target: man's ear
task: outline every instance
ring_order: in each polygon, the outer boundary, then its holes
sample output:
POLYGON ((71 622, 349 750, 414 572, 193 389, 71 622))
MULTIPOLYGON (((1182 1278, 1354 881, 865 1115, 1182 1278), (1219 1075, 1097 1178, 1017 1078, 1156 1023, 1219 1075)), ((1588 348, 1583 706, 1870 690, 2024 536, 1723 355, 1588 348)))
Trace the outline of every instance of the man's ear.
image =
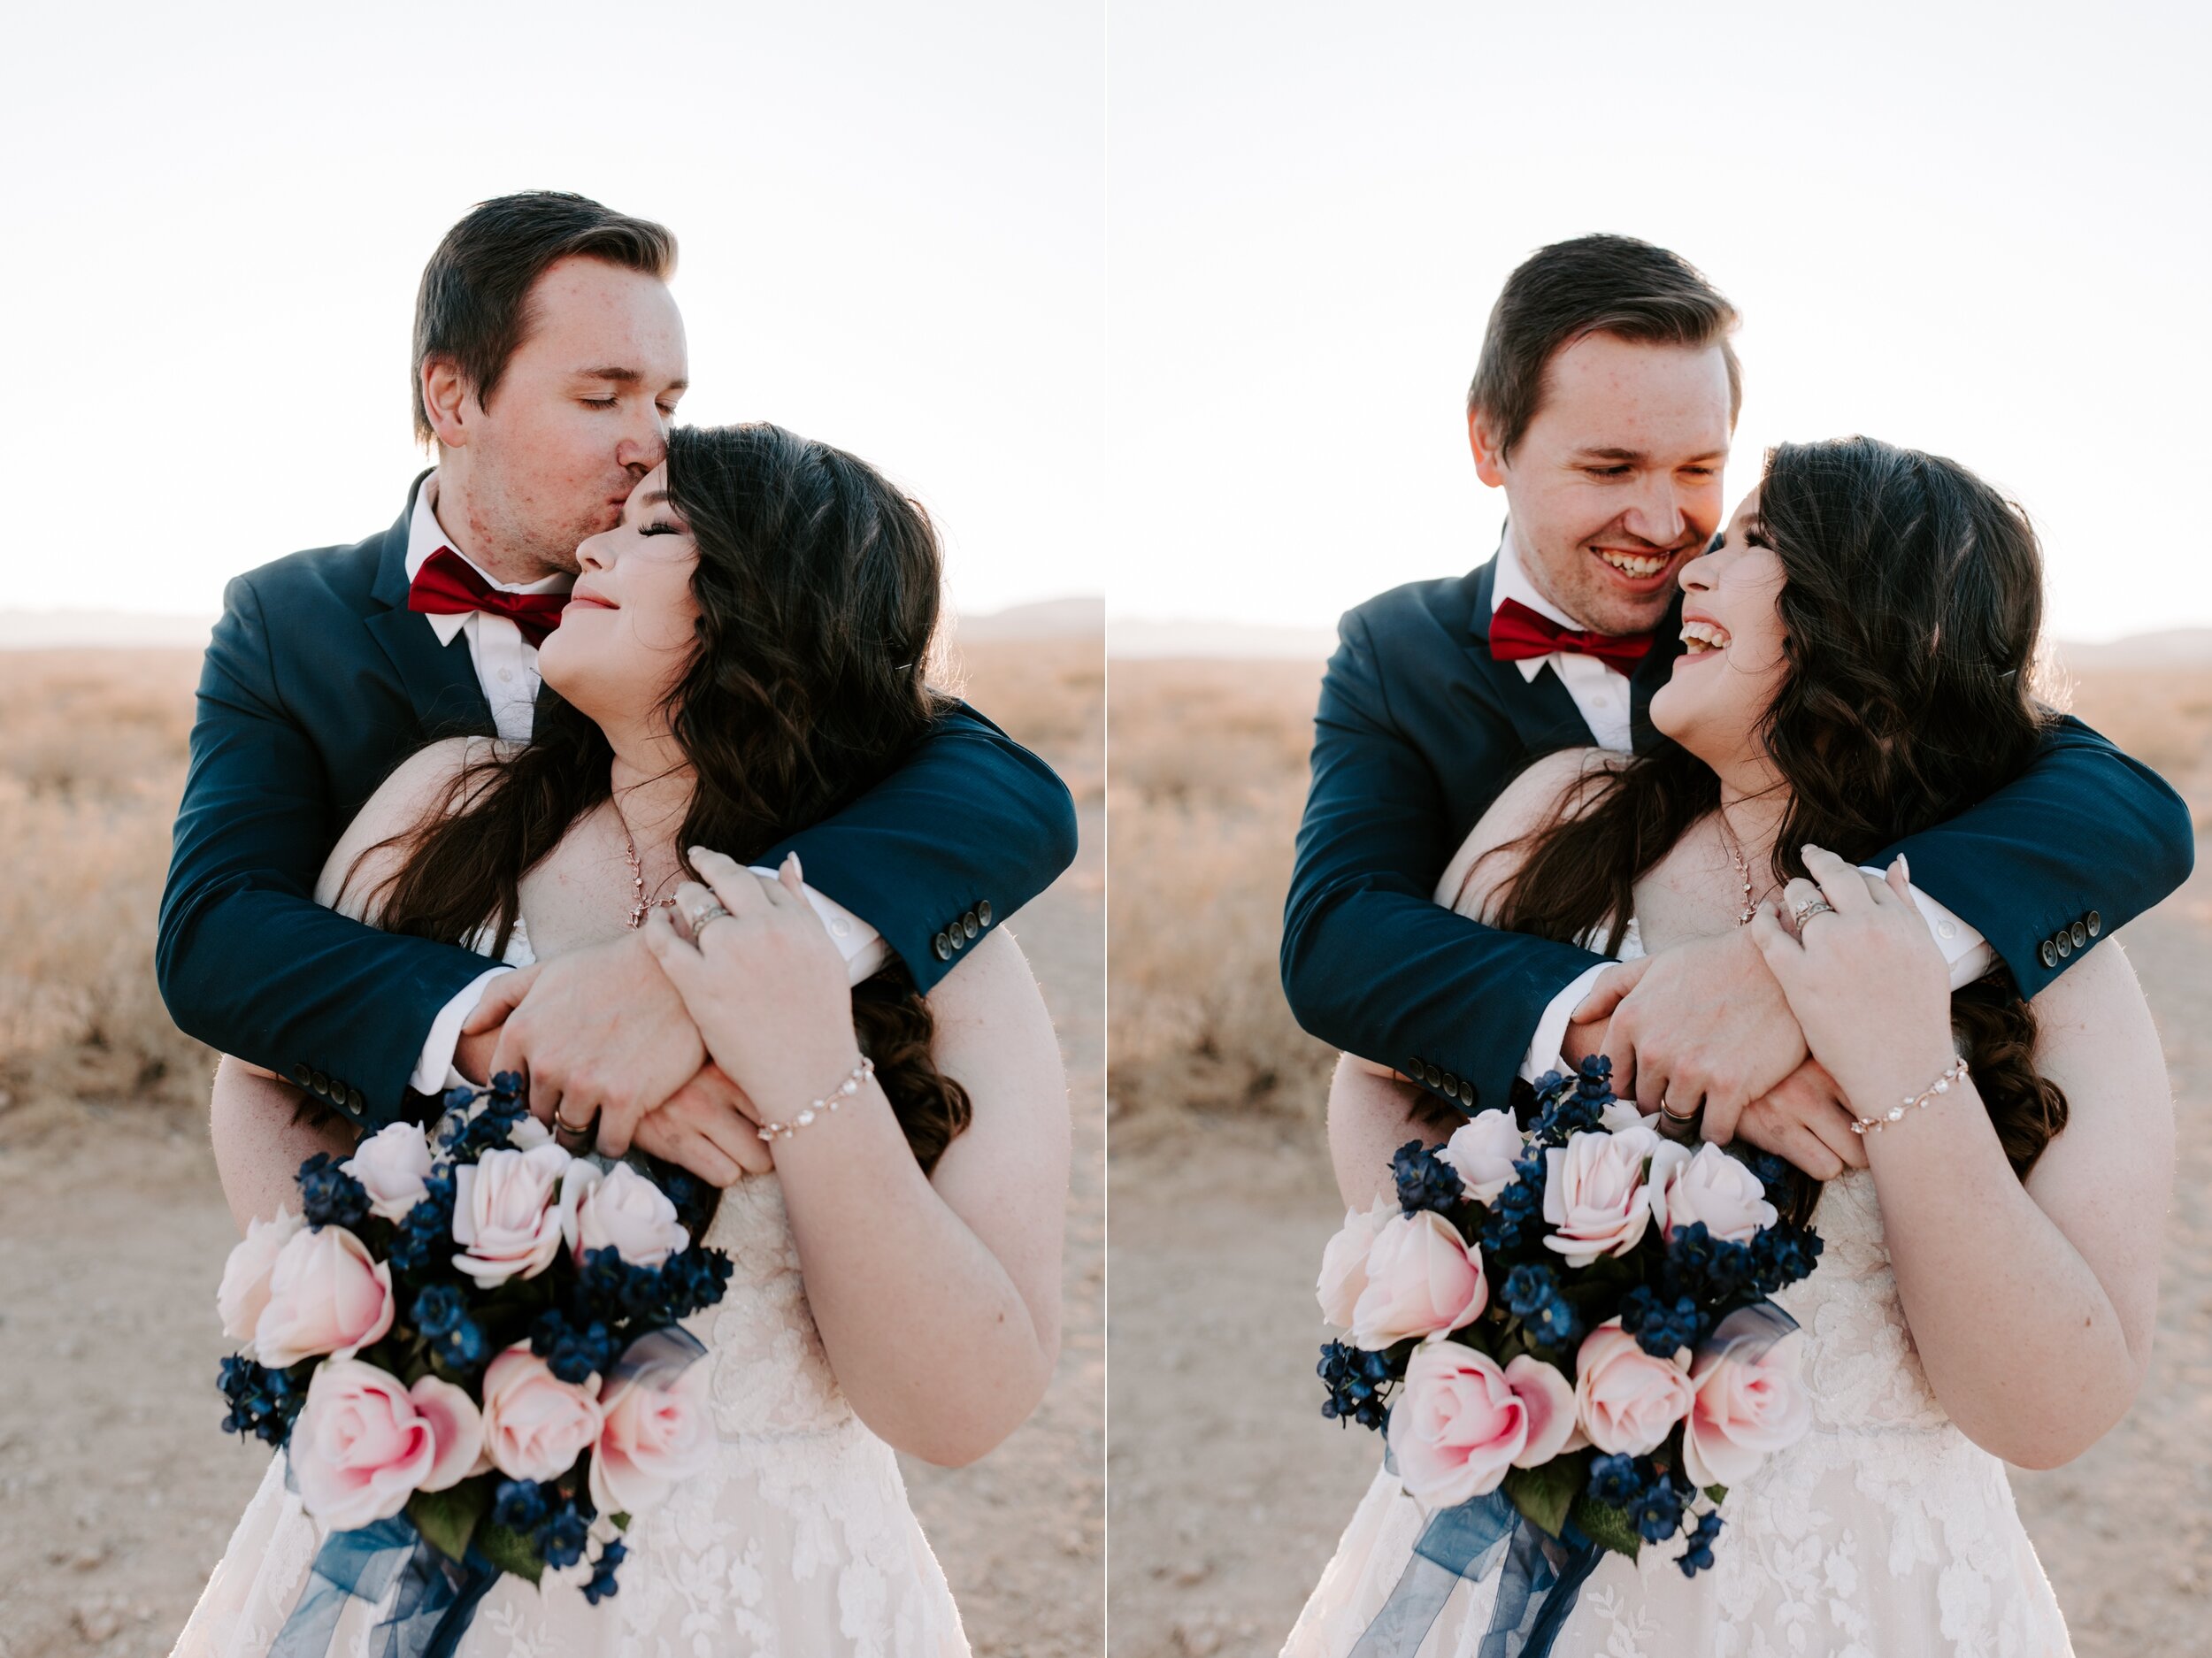
POLYGON ((1484 484, 1492 487, 1502 487, 1505 480, 1503 461, 1482 411, 1471 409, 1468 415, 1469 438, 1478 475, 1484 484))
POLYGON ((421 392, 428 419, 438 442, 445 448, 465 447, 468 440, 467 408, 474 402, 466 380, 450 357, 434 355, 426 359, 419 372, 421 392))

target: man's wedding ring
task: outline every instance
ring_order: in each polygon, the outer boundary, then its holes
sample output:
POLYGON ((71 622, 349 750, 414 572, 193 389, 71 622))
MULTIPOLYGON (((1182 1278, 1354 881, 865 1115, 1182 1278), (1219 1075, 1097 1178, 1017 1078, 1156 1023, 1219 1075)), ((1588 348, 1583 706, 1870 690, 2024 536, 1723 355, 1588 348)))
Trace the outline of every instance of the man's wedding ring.
POLYGON ((718 902, 702 905, 688 914, 687 918, 693 938, 695 941, 707 925, 716 919, 728 917, 732 912, 718 902))
POLYGON ((571 1136, 584 1137, 590 1135, 595 1126, 596 1114, 583 1125, 572 1125, 557 1108, 554 1118, 555 1126, 559 1131, 571 1136))
POLYGON ((1659 1114, 1663 1120, 1658 1131, 1663 1136, 1671 1139, 1684 1138, 1694 1132, 1694 1126, 1701 1112, 1701 1106, 1686 1114, 1674 1111, 1669 1101, 1663 1096, 1659 1110, 1659 1114))
POLYGON ((1834 907, 1823 897, 1816 897, 1803 902, 1793 907, 1792 914, 1795 925, 1801 933, 1809 919, 1822 913, 1834 913, 1834 907))

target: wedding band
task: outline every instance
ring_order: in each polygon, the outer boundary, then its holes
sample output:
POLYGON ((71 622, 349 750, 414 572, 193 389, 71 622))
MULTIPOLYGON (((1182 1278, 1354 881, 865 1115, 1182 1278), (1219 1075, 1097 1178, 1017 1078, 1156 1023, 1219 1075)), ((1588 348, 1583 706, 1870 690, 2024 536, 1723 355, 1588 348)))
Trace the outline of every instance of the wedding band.
POLYGON ((563 1114, 557 1109, 554 1117, 554 1122, 557 1129, 570 1135, 583 1137, 591 1133, 596 1123, 596 1114, 584 1125, 580 1126, 570 1124, 563 1114))
POLYGON ((1672 1140, 1683 1140, 1695 1136, 1696 1114, 1685 1117, 1665 1109, 1663 1106, 1658 1114, 1663 1119, 1656 1132, 1663 1138, 1672 1140))
POLYGON ((728 917, 732 912, 718 902, 701 906, 689 913, 687 918, 695 942, 704 927, 713 920, 728 917))
POLYGON ((1834 906, 1823 898, 1815 898, 1793 906, 1792 913, 1796 926, 1801 932, 1809 919, 1822 913, 1834 913, 1834 906))
POLYGON ((1661 1113, 1673 1121, 1685 1124, 1695 1122, 1701 1111, 1701 1106, 1687 1113, 1677 1113, 1671 1110, 1668 1099, 1663 1095, 1660 1108, 1661 1113))

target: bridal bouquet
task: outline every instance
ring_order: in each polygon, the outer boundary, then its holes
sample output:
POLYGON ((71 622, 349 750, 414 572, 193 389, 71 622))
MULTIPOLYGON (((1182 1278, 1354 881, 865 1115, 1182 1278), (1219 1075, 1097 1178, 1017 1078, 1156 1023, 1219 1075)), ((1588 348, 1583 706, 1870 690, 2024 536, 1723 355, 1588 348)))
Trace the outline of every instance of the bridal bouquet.
POLYGON ((1811 1231, 1781 1223, 1774 1201, 1787 1171, 1779 1159, 1666 1140, 1611 1093, 1609 1063, 1599 1056, 1570 1078, 1552 1072, 1537 1083, 1525 1131, 1508 1111, 1483 1111, 1434 1149, 1413 1141, 1395 1154, 1396 1198, 1352 1214, 1326 1247, 1317 1287, 1324 1318, 1348 1334, 1323 1347, 1324 1416, 1382 1431, 1404 1488, 1432 1515, 1416 1567, 1451 1560, 1454 1576, 1480 1576, 1502 1554, 1567 1603, 1602 1548, 1627 1554, 1686 1533, 1679 1564, 1686 1576, 1711 1565, 1720 1516, 1696 1509, 1809 1429, 1809 1399, 1774 1344, 1796 1325, 1768 1296, 1813 1270, 1822 1242, 1811 1231))
POLYGON ((615 1592, 623 1529, 702 1462, 709 1439, 701 1344, 676 1321, 721 1300, 733 1264, 722 1252, 697 1247, 679 1215, 701 1195, 680 1173, 657 1182, 625 1163, 608 1169, 568 1154, 528 1112, 518 1077, 503 1073, 489 1090, 454 1089, 436 1125, 392 1124, 339 1163, 319 1153, 299 1170, 300 1211, 255 1223, 228 1259, 217 1300, 225 1332, 247 1349, 223 1361, 219 1385, 231 1407, 223 1428, 278 1446, 288 1456, 287 1483, 329 1533, 276 1650, 322 1653, 349 1594, 380 1599, 396 1577, 405 1579, 393 1615, 394 1650, 449 1652, 484 1592, 504 1573, 538 1583, 547 1567, 571 1571, 593 1605, 615 1592))

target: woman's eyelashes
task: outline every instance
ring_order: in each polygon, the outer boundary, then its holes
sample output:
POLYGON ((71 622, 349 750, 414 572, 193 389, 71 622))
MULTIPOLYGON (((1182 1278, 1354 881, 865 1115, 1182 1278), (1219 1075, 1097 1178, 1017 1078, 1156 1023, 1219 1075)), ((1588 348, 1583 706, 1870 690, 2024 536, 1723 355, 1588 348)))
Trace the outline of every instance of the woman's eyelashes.
POLYGON ((670 535, 679 535, 683 533, 680 526, 665 520, 657 520, 640 526, 638 533, 641 536, 670 535))

